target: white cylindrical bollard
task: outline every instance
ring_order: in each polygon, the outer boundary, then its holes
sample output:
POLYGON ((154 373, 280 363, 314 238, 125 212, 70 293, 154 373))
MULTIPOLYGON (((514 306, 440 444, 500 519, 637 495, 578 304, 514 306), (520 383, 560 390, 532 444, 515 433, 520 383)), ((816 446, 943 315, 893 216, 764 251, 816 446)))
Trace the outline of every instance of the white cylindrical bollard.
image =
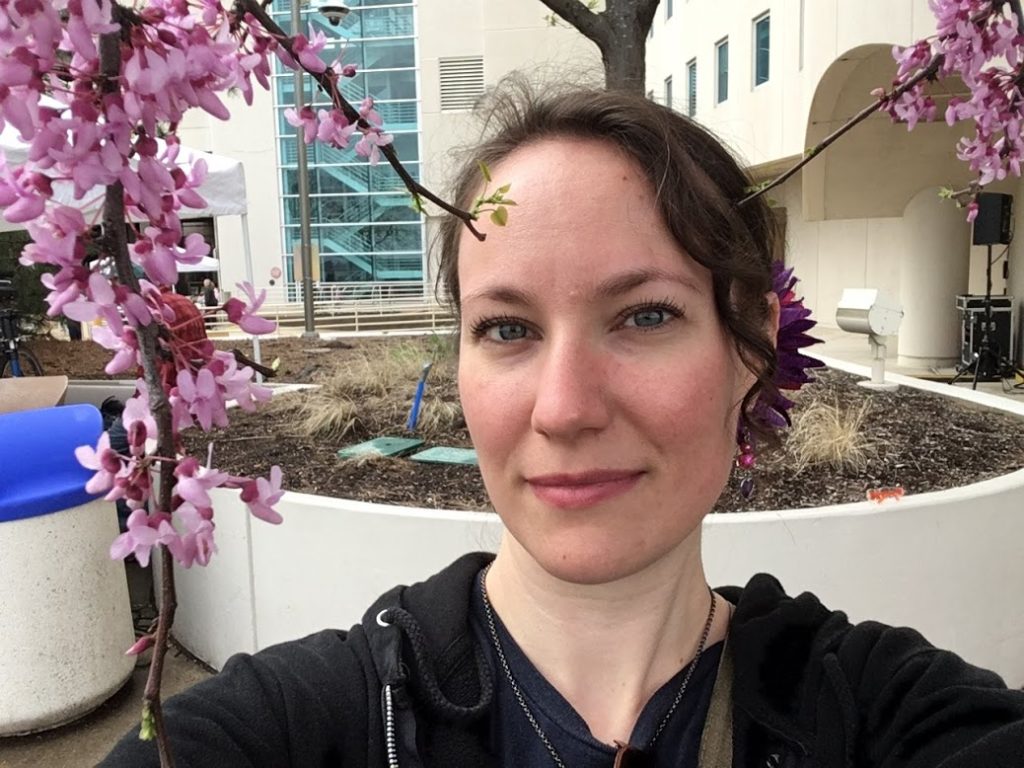
POLYGON ((55 727, 85 715, 115 693, 131 676, 136 658, 123 655, 135 640, 123 562, 110 560, 109 547, 119 531, 114 503, 97 500, 74 508, 0 523, 0 673, 0 736, 23 734, 55 727))

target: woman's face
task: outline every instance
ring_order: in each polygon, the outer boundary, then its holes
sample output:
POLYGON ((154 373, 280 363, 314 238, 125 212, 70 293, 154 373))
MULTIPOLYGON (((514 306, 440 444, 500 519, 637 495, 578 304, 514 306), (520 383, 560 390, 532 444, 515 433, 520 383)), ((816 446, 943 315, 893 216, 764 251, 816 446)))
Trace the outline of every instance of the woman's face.
POLYGON ((517 202, 504 229, 486 222, 484 243, 465 232, 460 242, 459 271, 462 306, 459 385, 464 412, 491 500, 515 540, 547 573, 577 583, 603 583, 635 573, 680 549, 715 503, 729 475, 739 403, 753 379, 740 363, 715 311, 711 274, 682 251, 661 221, 651 186, 635 164, 611 145, 591 140, 551 139, 520 149, 491 171, 497 185, 511 184, 509 196, 517 202))

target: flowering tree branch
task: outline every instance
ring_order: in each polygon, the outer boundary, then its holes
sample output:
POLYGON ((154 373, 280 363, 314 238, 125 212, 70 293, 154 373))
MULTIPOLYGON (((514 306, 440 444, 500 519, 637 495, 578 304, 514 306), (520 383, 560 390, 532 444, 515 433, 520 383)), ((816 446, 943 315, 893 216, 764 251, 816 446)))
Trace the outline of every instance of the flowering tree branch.
POLYGON ((1024 118, 1021 90, 1024 80, 1024 26, 1020 0, 932 0, 930 5, 937 20, 937 35, 893 51, 898 67, 893 90, 887 94, 881 88, 873 92, 878 98, 805 155, 800 162, 777 178, 758 187, 740 202, 740 206, 784 182, 848 130, 880 108, 912 130, 918 123, 936 120, 939 111, 931 96, 924 94, 924 83, 957 75, 969 90, 970 98, 951 97, 944 114, 948 126, 970 119, 975 123, 975 136, 958 141, 957 154, 977 176, 964 190, 943 190, 943 195, 966 207, 969 222, 977 215, 976 195, 984 186, 1012 175, 1020 178, 1024 146, 1021 129, 1024 118))
MULTIPOLYGON (((426 199, 462 221, 472 234, 480 241, 486 236, 475 228, 474 223, 477 217, 475 213, 463 210, 449 203, 415 180, 401 162, 391 143, 377 144, 380 152, 399 176, 415 200, 426 199)), ((328 96, 350 125, 356 125, 365 130, 372 130, 377 127, 368 120, 367 116, 347 101, 338 89, 338 75, 330 68, 318 71, 307 66, 306 70, 319 86, 328 96)), ((301 60, 295 49, 295 43, 271 17, 258 0, 236 0, 236 8, 239 15, 250 14, 269 33, 277 39, 284 50, 301 64, 301 60)))
MULTIPOLYGON (((252 515, 272 524, 282 522, 275 506, 283 494, 281 469, 272 466, 268 478, 234 477, 181 453, 180 431, 227 426, 228 401, 250 411, 271 394, 253 381, 254 368, 243 355, 216 350, 202 331, 202 317, 182 318, 164 287, 175 284, 180 264, 194 264, 210 251, 200 235, 183 235, 182 210, 207 207, 198 190, 207 174, 203 159, 180 163, 177 127, 187 109, 199 108, 222 120, 230 117, 218 94, 237 89, 251 102, 253 80, 269 88, 273 55, 290 67, 302 66, 329 87, 336 108, 323 114, 319 139, 344 147, 351 135, 361 136, 354 150, 373 163, 384 153, 416 196, 435 201, 471 226, 475 215, 449 206, 414 181, 399 162, 369 98, 356 110, 337 93, 337 78, 316 55, 324 41, 284 37, 258 4, 226 10, 217 2, 154 0, 129 9, 107 0, 0 1, 0 51, 0 129, 10 125, 29 146, 25 163, 12 169, 0 154, 0 209, 7 221, 26 227, 33 241, 22 251, 21 264, 50 264, 55 270, 43 277, 50 315, 94 322, 93 339, 114 353, 105 370, 110 375, 141 370, 134 396, 126 402, 122 418, 128 444, 114 447, 104 432, 96 445, 75 448, 79 462, 94 472, 85 490, 131 509, 125 531, 110 545, 112 558, 134 556, 146 567, 154 548, 161 550, 162 596, 159 621, 127 651, 133 654, 155 647, 144 698, 141 738, 156 738, 162 766, 173 764, 160 703, 160 678, 175 610, 174 566, 206 565, 215 550, 211 488, 235 488, 252 515), (199 335, 186 333, 191 320, 198 320, 199 335)), ((269 333, 277 326, 256 314, 267 295, 242 282, 239 293, 222 306, 227 318, 248 334, 269 333)))

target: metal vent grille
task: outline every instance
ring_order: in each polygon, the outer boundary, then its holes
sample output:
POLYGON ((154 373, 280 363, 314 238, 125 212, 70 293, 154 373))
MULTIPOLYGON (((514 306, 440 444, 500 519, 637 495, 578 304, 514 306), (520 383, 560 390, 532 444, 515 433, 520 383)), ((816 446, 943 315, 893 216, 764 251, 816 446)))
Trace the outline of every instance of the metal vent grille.
POLYGON ((442 111, 472 109, 478 99, 484 92, 483 56, 471 56, 469 57, 452 57, 439 59, 440 75, 440 98, 442 111))

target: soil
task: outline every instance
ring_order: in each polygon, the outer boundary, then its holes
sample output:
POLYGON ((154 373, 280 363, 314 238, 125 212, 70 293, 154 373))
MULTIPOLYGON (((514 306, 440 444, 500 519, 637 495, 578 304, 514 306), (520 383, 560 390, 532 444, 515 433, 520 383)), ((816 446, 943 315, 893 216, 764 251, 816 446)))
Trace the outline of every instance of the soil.
MULTIPOLYGON (((297 339, 263 341, 263 362, 279 359, 277 381, 320 384, 321 388, 281 394, 256 415, 233 410, 231 427, 205 434, 193 429, 183 435, 189 451, 205 457, 209 441, 214 443, 214 465, 233 474, 265 474, 274 463, 282 467, 287 490, 370 501, 433 508, 487 510, 490 505, 476 466, 420 464, 406 459, 341 460, 336 455, 339 448, 381 436, 407 436, 404 425, 422 362, 434 358, 419 429, 428 446, 471 447, 458 405, 454 381, 454 362, 448 341, 430 336, 419 339, 354 339, 314 342, 297 339)), ((908 494, 939 490, 972 483, 1024 468, 1024 424, 1019 417, 904 387, 892 393, 874 393, 856 385, 857 377, 828 369, 796 396, 795 429, 777 450, 762 455, 753 473, 756 491, 750 500, 739 494, 737 478, 729 483, 715 511, 723 512, 801 508, 864 500, 869 491, 899 487, 908 494), (820 428, 809 440, 800 434, 808 425, 820 428), (835 447, 832 457, 820 455, 835 447)), ((100 378, 109 353, 93 344, 34 339, 30 344, 49 373, 64 373, 74 378, 100 378)), ((218 342, 219 347, 230 349, 240 345, 218 342)))

